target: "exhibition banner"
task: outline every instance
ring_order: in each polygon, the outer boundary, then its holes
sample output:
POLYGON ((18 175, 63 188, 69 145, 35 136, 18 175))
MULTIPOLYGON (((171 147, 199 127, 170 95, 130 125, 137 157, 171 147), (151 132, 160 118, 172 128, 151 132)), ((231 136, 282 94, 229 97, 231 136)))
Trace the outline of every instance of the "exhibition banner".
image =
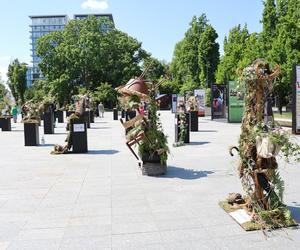
POLYGON ((244 110, 244 98, 245 94, 244 89, 240 88, 236 81, 229 81, 228 88, 229 95, 228 112, 228 122, 236 122, 238 123, 242 121, 243 114, 244 110))
POLYGON ((212 101, 211 106, 212 114, 212 119, 215 119, 226 118, 226 114, 225 91, 226 90, 224 85, 216 84, 212 84, 212 101))
POLYGON ((197 101, 198 105, 198 116, 205 116, 205 89, 195 89, 194 91, 194 95, 197 101))
POLYGON ((293 133, 300 134, 300 66, 298 66, 294 65, 293 68, 292 86, 293 86, 293 102, 292 123, 292 127, 293 133))

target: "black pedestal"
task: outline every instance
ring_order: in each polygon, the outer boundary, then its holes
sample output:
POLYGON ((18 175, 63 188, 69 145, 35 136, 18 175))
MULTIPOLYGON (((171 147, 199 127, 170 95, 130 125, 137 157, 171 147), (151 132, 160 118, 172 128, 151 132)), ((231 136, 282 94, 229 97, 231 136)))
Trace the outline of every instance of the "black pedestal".
POLYGON ((126 111, 122 109, 121 113, 121 117, 124 118, 125 118, 126 114, 126 111))
POLYGON ((126 111, 126 121, 128 121, 134 118, 135 116, 136 118, 136 111, 126 111))
POLYGON ((75 153, 84 153, 88 152, 87 137, 87 128, 86 123, 85 121, 77 120, 76 121, 72 121, 71 125, 71 129, 72 145, 72 151, 75 153))
POLYGON ((198 111, 190 111, 190 117, 191 121, 190 123, 191 127, 191 131, 193 132, 198 131, 198 111))
POLYGON ((115 107, 115 109, 113 109, 113 120, 118 120, 118 111, 115 107))
POLYGON ((39 144, 39 125, 36 123, 24 123, 24 132, 25 146, 38 146, 39 144))
POLYGON ((48 112, 44 113, 44 134, 54 134, 54 116, 53 112, 48 112))
POLYGON ((1 118, 0 119, 0 127, 2 130, 3 131, 11 131, 11 117, 3 117, 1 118))
MULTIPOLYGON (((185 136, 184 143, 189 143, 190 141, 190 114, 188 113, 185 114, 186 122, 186 129, 185 127, 186 131, 185 136)), ((177 117, 176 121, 177 121, 175 125, 175 142, 179 142, 180 133, 179 120, 180 122, 179 117, 179 115, 177 115, 177 117)))
POLYGON ((55 111, 55 116, 57 120, 58 118, 58 123, 64 123, 64 112, 60 110, 56 110, 58 111, 55 111))
POLYGON ((84 114, 84 121, 86 122, 87 128, 90 128, 90 111, 85 111, 84 114))
POLYGON ((90 123, 94 123, 94 110, 91 110, 89 111, 90 115, 90 123))

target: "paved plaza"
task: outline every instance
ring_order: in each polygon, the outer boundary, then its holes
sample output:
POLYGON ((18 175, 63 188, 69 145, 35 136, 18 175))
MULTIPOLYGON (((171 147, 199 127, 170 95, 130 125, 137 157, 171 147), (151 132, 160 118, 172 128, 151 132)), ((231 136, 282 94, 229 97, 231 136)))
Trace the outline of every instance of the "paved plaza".
MULTIPOLYGON (((89 154, 50 155, 54 144, 63 144, 67 134, 64 124, 58 124, 54 135, 45 135, 45 145, 37 147, 24 147, 23 123, 13 124, 13 132, 0 132, 0 250, 54 250, 59 249, 64 250, 143 249, 179 249, 300 249, 300 229, 294 228, 273 231, 265 236, 261 231, 246 232, 227 214, 218 205, 219 201, 225 199, 230 192, 242 192, 240 181, 236 170, 238 157, 230 157, 228 150, 229 145, 236 145, 240 131, 240 124, 229 124, 223 120, 211 122, 210 117, 199 119, 199 132, 190 133, 191 143, 187 146, 175 148, 171 146, 174 141, 174 115, 167 111, 162 111, 161 117, 169 142, 171 152, 168 161, 168 175, 161 177, 152 177, 142 176, 136 160, 125 145, 124 130, 119 121, 112 121, 112 113, 105 113, 105 118, 98 118, 88 131, 89 154)), ((295 219, 300 223, 300 165, 288 165, 283 163, 280 167, 282 176, 285 181, 285 202, 290 208, 295 219)), ((40 126, 40 136, 43 130, 40 126)))

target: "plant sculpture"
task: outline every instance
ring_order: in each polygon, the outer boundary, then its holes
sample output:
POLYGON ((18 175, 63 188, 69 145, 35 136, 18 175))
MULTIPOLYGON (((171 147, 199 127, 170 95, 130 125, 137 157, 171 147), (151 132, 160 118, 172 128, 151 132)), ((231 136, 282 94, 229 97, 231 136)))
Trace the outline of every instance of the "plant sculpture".
POLYGON ((75 113, 71 115, 68 119, 68 123, 67 125, 69 132, 69 133, 65 141, 68 143, 65 146, 57 145, 54 146, 54 151, 51 152, 51 154, 63 154, 67 153, 71 149, 73 145, 72 136, 73 131, 72 131, 71 127, 75 121, 79 121, 84 122, 84 113, 86 109, 89 105, 89 100, 88 96, 84 95, 77 95, 72 98, 75 103, 75 113))
POLYGON ((21 108, 22 112, 22 118, 23 116, 22 122, 25 123, 40 123, 40 113, 43 111, 41 110, 42 106, 38 103, 34 103, 33 101, 29 101, 24 104, 23 104, 21 108))
POLYGON ((176 115, 178 119, 178 129, 179 127, 178 141, 174 143, 173 142, 173 147, 178 147, 183 146, 186 144, 184 143, 187 131, 187 124, 185 111, 185 107, 184 102, 179 102, 177 108, 176 115))
MULTIPOLYGON (((245 110, 242 122, 241 130, 242 130, 239 141, 239 146, 234 148, 238 150, 240 158, 239 173, 246 196, 243 200, 244 202, 243 206, 252 216, 252 221, 249 225, 250 229, 267 229, 293 225, 295 224, 291 216, 289 211, 283 203, 282 197, 284 189, 284 183, 280 176, 276 157, 279 153, 287 159, 291 156, 295 156, 299 151, 299 147, 290 141, 289 134, 283 131, 274 121, 271 103, 272 101, 271 96, 274 79, 281 72, 278 65, 273 72, 270 70, 268 64, 261 60, 256 60, 253 64, 242 71, 241 79, 245 84, 246 89, 245 104, 245 110)), ((232 205, 240 202, 232 200, 232 194, 228 201, 232 205)))
POLYGON ((168 150, 167 138, 163 132, 162 127, 157 112, 157 107, 156 96, 160 82, 156 84, 145 80, 141 77, 132 79, 124 86, 118 88, 118 92, 122 94, 121 103, 123 109, 130 110, 137 110, 138 115, 125 123, 121 118, 121 121, 126 131, 126 144, 137 159, 143 162, 142 168, 143 174, 152 175, 158 175, 166 173, 166 166, 169 149, 168 150), (148 117, 143 112, 139 112, 141 101, 146 102, 148 110, 148 117), (131 146, 138 144, 138 153, 140 158, 137 156, 131 146), (158 163, 160 167, 155 166, 158 163))

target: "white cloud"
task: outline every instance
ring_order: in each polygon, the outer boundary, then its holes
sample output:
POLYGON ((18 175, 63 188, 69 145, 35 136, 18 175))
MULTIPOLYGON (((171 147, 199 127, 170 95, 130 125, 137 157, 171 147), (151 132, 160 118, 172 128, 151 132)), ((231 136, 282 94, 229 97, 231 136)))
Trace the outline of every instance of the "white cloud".
POLYGON ((82 8, 84 9, 101 10, 107 9, 109 7, 107 1, 105 0, 100 1, 94 0, 85 0, 81 5, 82 8))

